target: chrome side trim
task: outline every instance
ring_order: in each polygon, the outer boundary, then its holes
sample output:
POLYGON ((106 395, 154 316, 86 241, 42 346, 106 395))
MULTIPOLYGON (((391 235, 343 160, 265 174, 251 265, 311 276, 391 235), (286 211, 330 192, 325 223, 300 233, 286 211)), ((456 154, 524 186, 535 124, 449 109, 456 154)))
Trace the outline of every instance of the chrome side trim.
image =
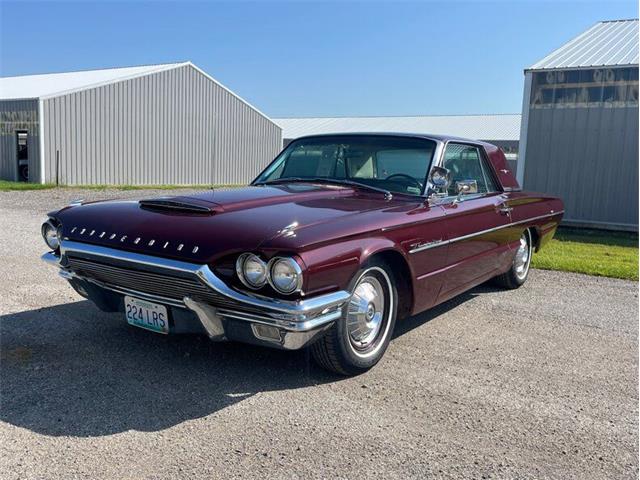
POLYGON ((462 236, 438 242, 430 242, 412 249, 408 251, 411 254, 417 253, 422 251, 447 245, 453 243, 489 233, 513 226, 534 221, 537 220, 563 214, 564 210, 534 217, 516 222, 510 223, 462 236))
POLYGON ((300 320, 305 320, 312 316, 325 313, 329 310, 339 309, 352 295, 346 291, 339 291, 297 301, 274 299, 256 296, 240 292, 229 287, 219 278, 213 272, 208 266, 130 252, 66 240, 61 243, 61 255, 63 256, 70 252, 74 252, 87 255, 106 258, 164 269, 168 269, 193 274, 199 278, 208 286, 219 293, 237 302, 271 311, 293 316, 300 320))

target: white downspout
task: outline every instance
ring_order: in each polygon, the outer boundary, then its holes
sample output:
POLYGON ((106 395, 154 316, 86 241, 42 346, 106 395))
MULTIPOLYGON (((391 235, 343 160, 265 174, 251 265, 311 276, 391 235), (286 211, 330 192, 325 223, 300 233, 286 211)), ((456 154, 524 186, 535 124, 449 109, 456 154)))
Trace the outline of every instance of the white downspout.
POLYGON ((46 183, 46 161, 44 145, 44 130, 43 107, 43 101, 40 97, 38 100, 38 129, 39 133, 40 167, 40 183, 42 184, 46 183))
POLYGON ((523 189, 526 155, 527 135, 528 131, 529 115, 530 103, 532 84, 532 73, 528 71, 525 71, 525 79, 523 97, 520 134, 516 175, 516 179, 523 189))

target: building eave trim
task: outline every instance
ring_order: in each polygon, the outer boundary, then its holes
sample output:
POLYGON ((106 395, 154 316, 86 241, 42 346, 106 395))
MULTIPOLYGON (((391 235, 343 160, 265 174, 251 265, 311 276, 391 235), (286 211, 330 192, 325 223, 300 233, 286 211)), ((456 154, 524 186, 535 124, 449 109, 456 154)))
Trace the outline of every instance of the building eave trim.
POLYGON ((628 64, 607 64, 575 66, 565 66, 542 68, 528 68, 524 70, 524 73, 531 73, 540 72, 555 71, 578 70, 591 70, 595 69, 608 68, 613 69, 622 68, 639 67, 639 63, 630 63, 628 64))
POLYGON ((40 99, 45 100, 83 91, 98 88, 102 86, 110 85, 119 83, 133 79, 147 76, 162 72, 180 68, 191 64, 188 62, 183 62, 181 63, 173 64, 169 66, 165 66, 143 72, 95 83, 46 95, 41 96, 40 99))

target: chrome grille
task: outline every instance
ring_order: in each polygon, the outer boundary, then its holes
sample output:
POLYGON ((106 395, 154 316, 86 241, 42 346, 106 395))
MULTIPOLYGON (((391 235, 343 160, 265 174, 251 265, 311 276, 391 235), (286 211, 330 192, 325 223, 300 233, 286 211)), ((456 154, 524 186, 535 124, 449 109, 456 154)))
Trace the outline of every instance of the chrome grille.
POLYGON ((77 274, 86 278, 96 280, 108 286, 116 287, 123 290, 131 290, 151 295, 159 296, 175 300, 181 303, 185 296, 219 307, 234 308, 240 307, 244 310, 253 310, 243 305, 222 295, 208 287, 196 277, 191 275, 181 276, 170 270, 159 273, 128 267, 108 264, 67 255, 68 267, 77 274))

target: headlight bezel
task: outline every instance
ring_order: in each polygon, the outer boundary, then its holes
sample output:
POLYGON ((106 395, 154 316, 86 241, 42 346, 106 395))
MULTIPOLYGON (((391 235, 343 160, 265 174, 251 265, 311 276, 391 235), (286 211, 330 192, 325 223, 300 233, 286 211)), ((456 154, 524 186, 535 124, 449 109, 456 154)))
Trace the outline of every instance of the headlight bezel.
POLYGON ((294 258, 286 256, 276 256, 271 259, 268 264, 268 277, 269 285, 277 292, 284 295, 290 295, 301 292, 303 284, 303 274, 302 269, 298 262, 294 258), (295 282, 292 289, 286 290, 277 285, 276 280, 275 282, 273 272, 277 264, 283 262, 290 266, 295 274, 295 282))
POLYGON ((263 288, 264 286, 268 284, 268 264, 265 262, 256 254, 247 252, 240 255, 236 261, 236 274, 243 285, 251 289, 256 290, 263 288), (257 283, 252 282, 247 276, 245 267, 249 259, 255 259, 263 267, 264 275, 264 279, 257 283))
POLYGON ((303 269, 299 261, 292 256, 282 255, 278 255, 266 260, 260 254, 252 252, 241 253, 236 259, 235 264, 235 272, 237 278, 243 286, 253 290, 259 290, 268 286, 278 295, 283 295, 288 296, 296 294, 301 294, 304 282, 304 276, 303 269), (273 275, 274 268, 281 262, 286 262, 287 265, 295 275, 295 281, 290 289, 282 288, 281 284, 274 280, 273 275), (258 284, 252 282, 247 278, 245 266, 248 259, 257 259, 266 270, 265 281, 258 284))
POLYGON ((41 225, 41 234, 46 245, 53 251, 59 251, 62 234, 62 225, 51 218, 49 218, 41 225), (56 240, 53 242, 49 242, 51 237, 47 234, 51 232, 55 234, 53 237, 56 240))

